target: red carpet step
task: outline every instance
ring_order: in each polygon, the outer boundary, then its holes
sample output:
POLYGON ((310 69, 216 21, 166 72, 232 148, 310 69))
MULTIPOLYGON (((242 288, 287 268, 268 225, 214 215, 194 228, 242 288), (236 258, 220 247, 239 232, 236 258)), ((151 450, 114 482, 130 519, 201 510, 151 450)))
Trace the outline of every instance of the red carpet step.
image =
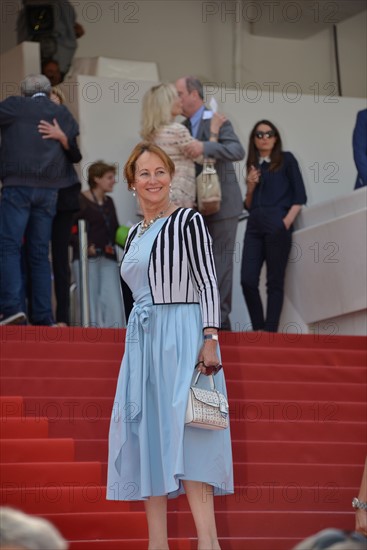
POLYGON ((74 460, 75 456, 75 443, 73 439, 25 439, 0 439, 0 463, 14 463, 16 464, 28 462, 35 462, 40 463, 47 457, 48 463, 61 462, 70 462, 74 460))
MULTIPOLYGON (((221 333, 221 347, 226 373, 230 405, 236 494, 216 498, 218 530, 223 550, 290 550, 297 541, 325 527, 353 528, 355 522, 350 500, 357 494, 366 453, 366 368, 365 339, 358 337, 252 333, 221 333)), ((0 440, 0 502, 49 518, 70 541, 72 550, 141 550, 147 548, 147 532, 142 502, 106 502, 105 494, 108 429, 116 382, 124 346, 125 331, 95 329, 32 327, 2 327, 0 331, 1 355, 0 440)), ((170 548, 183 550, 196 548, 195 530, 185 497, 169 501, 170 548)))
MULTIPOLYGON (((247 537, 255 537, 263 531, 265 522, 267 534, 274 538, 284 536, 284 526, 286 523, 289 537, 304 538, 317 525, 329 525, 333 523, 335 517, 342 529, 348 529, 350 521, 346 514, 339 514, 335 512, 293 512, 269 511, 265 510, 261 513, 250 511, 244 512, 217 512, 217 524, 219 533, 224 537, 241 537, 245 528, 247 537)), ((104 513, 52 514, 43 516, 52 521, 69 540, 74 537, 79 541, 83 536, 92 539, 99 539, 107 532, 111 538, 124 539, 147 538, 147 529, 145 525, 145 512, 115 512, 104 513)), ((168 512, 169 536, 182 538, 195 537, 195 529, 191 514, 191 512, 168 512)))
MULTIPOLYGON (((328 512, 343 512, 345 508, 345 503, 350 502, 354 495, 354 487, 340 487, 334 480, 321 485, 313 480, 311 484, 301 485, 297 482, 292 482, 285 485, 272 480, 260 484, 250 483, 236 486, 235 494, 216 497, 216 509, 223 511, 260 511, 267 508, 271 502, 272 507, 278 511, 286 511, 292 506, 293 511, 306 512, 310 510, 328 512)), ((142 502, 127 502, 107 501, 105 497, 106 493, 106 487, 92 482, 86 484, 62 483, 49 482, 43 485, 38 484, 30 487, 20 486, 14 482, 10 482, 0 490, 1 501, 14 506, 21 502, 26 511, 33 514, 48 514, 51 506, 53 514, 66 513, 94 513, 97 505, 99 511, 104 513, 115 512, 140 512, 144 510, 142 502)), ((168 507, 169 511, 190 511, 186 498, 169 500, 168 507)))
MULTIPOLYGON (((270 396, 264 399, 252 399, 232 398, 229 404, 230 408, 231 418, 252 422, 260 420, 287 420, 291 421, 300 420, 307 420, 324 423, 334 420, 338 421, 344 418, 352 418, 356 421, 364 422, 367 417, 367 403, 349 401, 301 400, 295 401, 285 399, 281 401, 271 396, 271 388, 267 383, 264 387, 270 396)), ((27 396, 14 403, 8 401, 2 402, 0 397, 1 414, 8 417, 17 416, 31 416, 40 418, 47 417, 51 422, 55 422, 59 419, 66 418, 84 418, 88 420, 103 418, 110 418, 113 405, 113 394, 109 397, 95 399, 88 397, 68 398, 60 396, 27 396)))

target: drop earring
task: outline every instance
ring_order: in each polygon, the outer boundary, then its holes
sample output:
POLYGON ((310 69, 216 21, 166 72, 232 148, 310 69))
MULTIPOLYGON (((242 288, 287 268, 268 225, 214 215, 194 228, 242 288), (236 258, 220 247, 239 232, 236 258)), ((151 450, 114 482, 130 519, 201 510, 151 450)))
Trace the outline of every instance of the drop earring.
POLYGON ((135 196, 136 198, 135 188, 136 187, 132 187, 133 194, 132 192, 134 198, 135 196))

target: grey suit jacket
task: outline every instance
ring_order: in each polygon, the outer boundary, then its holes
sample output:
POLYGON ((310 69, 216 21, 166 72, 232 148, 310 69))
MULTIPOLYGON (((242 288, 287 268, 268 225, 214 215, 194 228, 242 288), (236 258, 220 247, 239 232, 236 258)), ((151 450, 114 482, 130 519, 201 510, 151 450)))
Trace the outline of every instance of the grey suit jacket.
MULTIPOLYGON (((233 162, 242 160, 245 156, 245 152, 230 122, 226 121, 221 128, 219 134, 218 142, 210 142, 210 119, 202 119, 200 123, 196 138, 200 141, 204 142, 204 157, 210 157, 216 159, 215 166, 221 183, 222 195, 222 200, 221 207, 218 213, 204 217, 209 221, 217 221, 237 216, 243 211, 243 200, 237 177, 239 173, 239 165, 235 166, 233 162)), ((187 120, 183 123, 187 125, 187 120)), ((200 168, 196 173, 200 173, 200 168)))

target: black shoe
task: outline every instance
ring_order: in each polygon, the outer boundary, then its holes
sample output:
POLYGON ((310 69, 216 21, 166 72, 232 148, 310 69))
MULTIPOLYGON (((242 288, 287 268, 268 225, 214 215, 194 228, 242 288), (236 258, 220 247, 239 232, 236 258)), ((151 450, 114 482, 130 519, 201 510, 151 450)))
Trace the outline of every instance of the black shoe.
POLYGON ((14 314, 9 316, 0 315, 0 326, 7 325, 14 325, 25 324, 27 319, 25 313, 23 312, 18 312, 14 314))

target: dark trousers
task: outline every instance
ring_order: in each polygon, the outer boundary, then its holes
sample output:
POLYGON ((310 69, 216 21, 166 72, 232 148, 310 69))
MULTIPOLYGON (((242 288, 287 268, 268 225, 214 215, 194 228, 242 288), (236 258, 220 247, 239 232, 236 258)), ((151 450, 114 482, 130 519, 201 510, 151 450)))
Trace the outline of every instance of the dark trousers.
POLYGON ((70 299, 70 278, 69 255, 69 243, 74 213, 73 211, 66 211, 58 210, 53 221, 51 246, 52 244, 52 264, 54 280, 54 286, 56 301, 56 321, 69 324, 70 319, 69 315, 70 299))
POLYGON ((0 309, 4 316, 9 316, 22 311, 24 304, 24 298, 22 266, 22 239, 26 235, 27 251, 32 292, 32 323, 36 325, 50 325, 54 323, 52 314, 51 301, 51 273, 48 255, 52 223, 55 214, 57 197, 57 190, 53 189, 22 186, 5 186, 2 191, 0 206, 0 309))
POLYGON ((283 303, 284 293, 284 281, 286 268, 292 240, 292 231, 285 228, 283 221, 283 213, 275 209, 262 209, 258 208, 249 216, 244 242, 241 271, 241 283, 253 330, 263 330, 271 332, 277 332, 283 303), (267 303, 266 318, 264 312, 259 291, 259 283, 261 270, 265 261, 267 272, 267 303))
POLYGON ((235 217, 216 221, 209 221, 205 219, 208 229, 213 241, 213 252, 217 278, 218 287, 220 296, 221 318, 221 329, 231 331, 230 314, 232 307, 232 292, 233 270, 233 265, 236 252, 236 235, 238 223, 238 216, 235 217))

